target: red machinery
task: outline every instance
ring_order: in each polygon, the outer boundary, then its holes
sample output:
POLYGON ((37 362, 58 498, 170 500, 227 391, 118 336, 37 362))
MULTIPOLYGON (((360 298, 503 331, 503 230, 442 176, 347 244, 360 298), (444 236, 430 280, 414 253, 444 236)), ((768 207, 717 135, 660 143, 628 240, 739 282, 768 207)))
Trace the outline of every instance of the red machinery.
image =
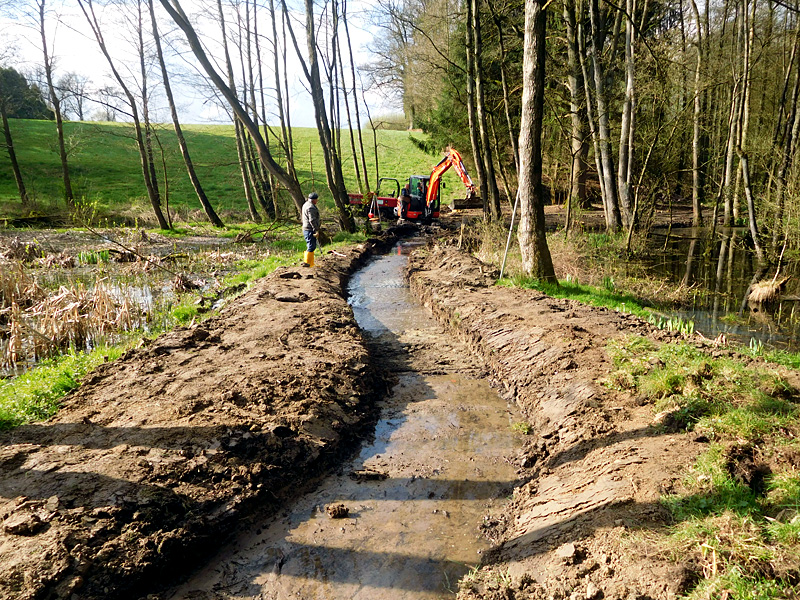
MULTIPOLYGON (((464 165, 461 155, 454 149, 448 148, 444 158, 435 166, 430 176, 414 175, 410 176, 408 182, 408 195, 402 196, 398 180, 391 178, 382 178, 379 182, 378 190, 374 193, 369 206, 365 207, 371 217, 378 209, 383 216, 394 216, 416 221, 417 220, 428 221, 439 217, 441 176, 453 166, 467 189, 467 196, 463 202, 472 203, 479 201, 476 189, 464 165), (379 191, 384 181, 396 183, 396 191, 395 196, 380 196, 379 191)), ((349 194, 351 205, 363 204, 363 194, 349 194)))

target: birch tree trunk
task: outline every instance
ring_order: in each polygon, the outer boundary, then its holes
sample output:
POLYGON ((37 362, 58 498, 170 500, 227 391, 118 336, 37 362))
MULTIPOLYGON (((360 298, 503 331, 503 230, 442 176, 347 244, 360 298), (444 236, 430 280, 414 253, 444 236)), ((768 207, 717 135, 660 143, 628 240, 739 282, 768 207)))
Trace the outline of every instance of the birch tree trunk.
POLYGON ((613 231, 619 230, 622 225, 616 186, 614 180, 614 163, 611 150, 609 117, 605 92, 605 75, 602 70, 601 62, 602 38, 598 0, 590 0, 590 20, 592 31, 592 43, 589 48, 589 55, 593 68, 593 81, 597 111, 597 133, 599 138, 598 142, 602 167, 602 174, 604 181, 602 189, 605 196, 604 200, 608 208, 607 215, 607 228, 613 231))
POLYGON ((692 9, 695 17, 697 42, 696 47, 697 54, 696 59, 694 83, 693 124, 692 147, 692 202, 693 212, 692 225, 699 228, 703 225, 702 202, 702 184, 703 180, 701 170, 701 146, 702 106, 701 88, 702 84, 701 78, 704 59, 703 53, 704 43, 703 28, 696 0, 691 0, 692 9))
POLYGON ((633 19, 635 12, 635 0, 626 0, 625 29, 625 72, 626 86, 621 119, 619 153, 617 176, 617 182, 618 194, 625 226, 629 227, 634 219, 630 194, 631 168, 630 162, 633 155, 633 143, 635 100, 634 77, 635 73, 634 62, 634 26, 633 19))

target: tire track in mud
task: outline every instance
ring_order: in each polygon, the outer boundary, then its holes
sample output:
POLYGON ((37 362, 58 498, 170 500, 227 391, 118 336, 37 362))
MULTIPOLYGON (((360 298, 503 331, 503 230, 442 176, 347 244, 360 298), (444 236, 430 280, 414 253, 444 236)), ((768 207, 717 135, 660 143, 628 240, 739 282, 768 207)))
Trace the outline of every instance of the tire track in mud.
POLYGON ((629 333, 668 338, 635 317, 549 297, 536 291, 494 287, 496 272, 475 259, 452 248, 437 248, 413 257, 407 271, 412 290, 442 323, 485 359, 496 385, 519 406, 535 430, 521 458, 532 479, 514 491, 514 499, 505 514, 494 515, 492 522, 499 544, 484 556, 484 569, 462 586, 459 598, 506 598, 508 592, 518 599, 601 598, 623 600, 630 598, 670 599, 679 594, 692 576, 683 567, 649 556, 647 546, 631 542, 629 534, 640 528, 663 525, 666 517, 657 499, 678 484, 681 473, 704 447, 689 434, 671 433, 654 425, 650 406, 639 406, 635 398, 605 388, 596 382, 613 370, 604 348, 608 340, 629 333))

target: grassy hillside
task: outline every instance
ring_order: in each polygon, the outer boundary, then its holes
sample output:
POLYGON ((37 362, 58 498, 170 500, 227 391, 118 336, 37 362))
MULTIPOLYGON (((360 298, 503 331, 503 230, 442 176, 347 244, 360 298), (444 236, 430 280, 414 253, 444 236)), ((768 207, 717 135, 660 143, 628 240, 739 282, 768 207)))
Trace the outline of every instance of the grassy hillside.
MULTIPOLYGON (((71 122, 65 124, 70 150, 70 165, 74 194, 92 207, 102 219, 122 215, 150 220, 152 212, 147 199, 131 124, 117 123, 71 122)), ((232 125, 186 125, 185 129, 187 141, 201 181, 216 210, 229 220, 243 218, 247 210, 238 165, 232 125)), ((11 124, 15 147, 29 194, 34 200, 34 206, 26 213, 45 214, 64 213, 65 205, 56 142, 55 123, 46 121, 14 120, 11 124)), ((411 174, 427 174, 441 157, 426 154, 413 145, 406 132, 382 130, 378 132, 378 158, 381 176, 402 179, 411 174)), ((169 191, 169 206, 179 218, 204 220, 199 203, 188 179, 172 127, 159 126, 158 137, 163 148, 169 191)), ((319 191, 324 205, 333 206, 325 180, 324 163, 316 129, 298 128, 293 131, 296 164, 303 191, 319 191)), ((3 151, 0 155, 0 218, 24 215, 19 199, 7 154, 3 151)), ((342 132, 342 143, 347 148, 343 165, 349 189, 357 192, 357 188, 347 132, 342 132)), ((447 187, 443 193, 443 201, 463 194, 463 186, 452 172, 446 175, 447 187)), ((372 131, 364 131, 371 186, 375 185, 375 158, 372 149, 372 131)), ((164 170, 159 163, 159 184, 164 192, 164 170)), ((284 205, 290 208, 288 196, 284 205)))

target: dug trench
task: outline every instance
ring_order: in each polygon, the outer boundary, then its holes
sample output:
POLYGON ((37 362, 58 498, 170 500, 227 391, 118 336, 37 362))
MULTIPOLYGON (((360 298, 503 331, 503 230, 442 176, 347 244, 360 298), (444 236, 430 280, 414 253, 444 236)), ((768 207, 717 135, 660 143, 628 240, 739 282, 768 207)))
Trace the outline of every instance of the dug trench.
MULTIPOLYGON (((389 384, 373 366, 383 358, 371 352, 346 300, 346 280, 372 253, 390 248, 393 237, 322 258, 316 269, 282 268, 203 324, 171 332, 90 374, 53 419, 3 433, 0 442, 0 598, 171 598, 165 586, 197 570, 233 531, 252 526, 253 518, 281 517, 303 488, 324 473, 338 470, 374 432, 380 401, 388 395, 389 384)), ((702 440, 653 425, 652 407, 597 384, 612 368, 604 347, 609 339, 633 332, 662 339, 670 337, 633 317, 547 297, 537 292, 496 287, 496 272, 466 254, 449 247, 430 247, 411 257, 407 272, 412 291, 454 337, 460 338, 479 360, 470 369, 489 373, 504 399, 518 407, 533 427, 524 447, 507 458, 514 461, 513 476, 500 477, 514 488, 510 502, 488 506, 482 529, 494 546, 482 555, 483 567, 461 580, 460 598, 627 598, 667 600, 684 591, 694 576, 690 569, 657 556, 642 542, 632 546, 627 533, 665 521, 657 498, 678 485, 682 472, 704 448, 702 440)), ((392 547, 374 568, 387 569, 407 548, 392 547)), ((451 348, 442 347, 438 357, 427 350, 428 365, 447 362, 451 348)), ((403 543, 379 530, 370 531, 388 544, 403 543)), ((405 487, 421 477, 416 474, 396 484, 405 487)), ((280 597, 262 588, 255 597, 280 597)), ((360 560, 352 553, 346 566, 360 560)))
POLYGON ((374 252, 390 247, 393 239, 389 236, 321 259, 319 268, 281 268, 200 325, 175 330, 95 370, 64 400, 58 414, 46 422, 27 425, 0 434, 0 597, 8 600, 139 598, 195 568, 239 522, 257 507, 262 513, 278 509, 303 483, 338 464, 374 424, 376 400, 384 394, 385 385, 369 367, 369 355, 344 294, 349 275, 374 252))

